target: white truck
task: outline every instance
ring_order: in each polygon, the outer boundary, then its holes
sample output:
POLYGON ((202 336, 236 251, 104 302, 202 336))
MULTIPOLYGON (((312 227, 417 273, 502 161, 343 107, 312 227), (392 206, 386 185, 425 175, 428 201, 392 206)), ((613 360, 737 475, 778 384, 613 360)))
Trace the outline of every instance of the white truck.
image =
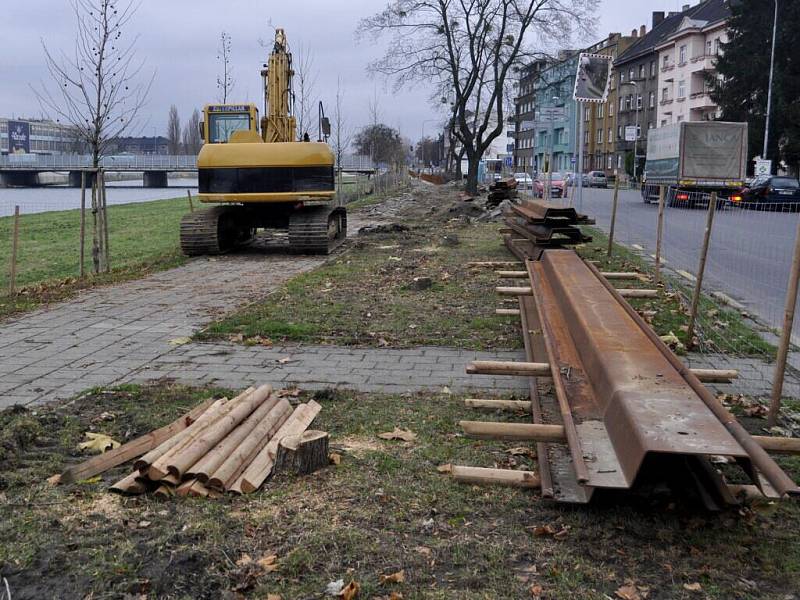
POLYGON ((645 171, 643 179, 642 194, 644 202, 658 201, 660 186, 667 186, 666 200, 671 204, 682 204, 693 205, 706 194, 716 191, 721 202, 725 202, 734 198, 743 187, 746 174, 748 138, 747 123, 710 121, 684 122, 649 130, 645 171))

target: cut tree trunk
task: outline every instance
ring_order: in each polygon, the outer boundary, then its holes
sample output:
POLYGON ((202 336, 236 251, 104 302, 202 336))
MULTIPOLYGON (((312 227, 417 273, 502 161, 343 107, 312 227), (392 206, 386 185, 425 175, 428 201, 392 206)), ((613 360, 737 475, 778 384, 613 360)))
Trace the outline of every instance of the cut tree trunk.
POLYGON ((279 444, 275 464, 275 472, 290 472, 301 475, 310 474, 328 465, 329 461, 328 456, 329 436, 326 432, 314 430, 307 430, 303 434, 284 437, 279 444))

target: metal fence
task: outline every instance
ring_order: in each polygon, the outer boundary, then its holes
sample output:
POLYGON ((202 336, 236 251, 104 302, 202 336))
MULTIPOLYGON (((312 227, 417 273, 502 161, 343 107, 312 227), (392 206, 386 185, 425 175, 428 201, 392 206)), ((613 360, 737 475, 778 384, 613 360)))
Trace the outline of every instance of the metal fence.
MULTIPOLYGON (((784 311, 798 223, 798 206, 784 202, 764 202, 745 204, 737 199, 720 197, 715 208, 704 269, 702 295, 695 323, 696 344, 686 353, 690 366, 739 370, 739 377, 730 387, 731 391, 762 396, 769 396, 775 372, 775 356, 784 320, 784 311)), ((660 250, 662 278, 666 291, 680 301, 680 312, 689 313, 700 263, 711 195, 697 192, 687 193, 665 188, 662 237, 660 250)), ((632 253, 632 259, 654 265, 658 233, 659 193, 657 188, 620 190, 614 240, 632 253)), ((613 189, 584 189, 582 206, 578 206, 574 188, 565 197, 553 201, 573 205, 597 220, 597 227, 607 233, 611 220, 613 189)), ((790 352, 784 379, 784 396, 800 397, 800 356, 790 352)), ((800 343, 800 325, 797 318, 793 325, 793 340, 800 343)), ((661 318, 662 324, 674 321, 678 328, 682 320, 667 314, 661 318)), ((685 337, 686 331, 676 330, 678 336, 685 337)))

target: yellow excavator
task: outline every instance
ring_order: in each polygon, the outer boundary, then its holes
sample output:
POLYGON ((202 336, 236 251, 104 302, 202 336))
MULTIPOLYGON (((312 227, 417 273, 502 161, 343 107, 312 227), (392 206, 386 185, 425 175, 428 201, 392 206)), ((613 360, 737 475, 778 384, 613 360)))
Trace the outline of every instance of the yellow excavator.
POLYGON ((297 141, 296 120, 292 113, 294 105, 292 56, 283 30, 277 28, 273 50, 261 73, 264 87, 264 115, 259 122, 258 108, 253 104, 211 104, 205 106, 201 132, 204 144, 197 158, 200 202, 215 204, 210 208, 187 214, 181 221, 180 238, 182 251, 189 256, 225 253, 251 240, 259 229, 288 229, 288 250, 299 253, 328 254, 346 238, 347 212, 337 198, 334 173, 334 154, 326 141, 330 131, 330 124, 319 104, 319 140, 310 142, 307 132, 303 132, 303 141, 297 141))

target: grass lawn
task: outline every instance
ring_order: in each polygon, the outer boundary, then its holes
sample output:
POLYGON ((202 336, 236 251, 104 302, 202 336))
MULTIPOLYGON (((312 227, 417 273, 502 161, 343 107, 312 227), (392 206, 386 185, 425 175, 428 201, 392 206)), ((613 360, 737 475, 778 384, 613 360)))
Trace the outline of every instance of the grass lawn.
MULTIPOLYGON (((324 406, 313 427, 330 432, 332 448, 343 456, 340 464, 306 477, 279 475, 256 494, 219 500, 174 498, 163 502, 149 497, 120 498, 105 491, 130 468, 120 467, 92 481, 52 488, 43 480, 78 458, 75 448, 85 430, 103 431, 123 442, 171 420, 204 397, 223 392, 162 385, 93 392, 70 403, 29 412, 20 409, 0 413, 0 577, 6 577, 15 599, 46 597, 263 598, 275 593, 284 599, 323 598, 326 584, 341 579, 361 584, 361 598, 434 599, 615 598, 617 589, 632 585, 639 598, 786 599, 800 587, 800 508, 795 502, 761 503, 717 514, 705 514, 683 503, 653 504, 623 500, 588 506, 553 505, 532 491, 459 485, 435 469, 445 463, 532 469, 533 458, 507 452, 518 443, 469 440, 459 435, 459 418, 515 419, 499 414, 476 416, 458 397, 439 395, 387 396, 322 391, 314 396, 324 406), (376 436, 396 426, 407 427, 419 436, 414 442, 383 441, 376 436), (263 573, 253 562, 266 555, 277 555, 277 571, 263 573), (403 569, 405 582, 380 585, 380 577, 403 569), (535 527, 549 526, 560 535, 537 535, 535 527)), ((795 479, 800 475, 799 459, 780 459, 795 479)))
MULTIPOLYGON (((113 272, 95 277, 91 275, 91 213, 87 211, 87 231, 85 261, 87 277, 84 282, 78 282, 80 255, 79 243, 80 211, 74 210, 25 215, 21 216, 18 256, 17 286, 21 293, 13 297, 0 295, 0 317, 15 312, 32 308, 41 303, 63 299, 79 288, 140 277, 150 272, 179 265, 185 261, 179 249, 179 226, 181 217, 189 210, 186 198, 173 199, 112 206, 108 207, 109 231, 109 243, 113 272)), ((4 266, 0 279, 1 293, 6 294, 8 283, 8 267, 11 249, 10 242, 0 245, 0 263, 4 266)), ((0 240, 11 240, 13 217, 0 218, 0 240)))
POLYGON ((262 303, 248 307, 210 326, 199 334, 200 339, 225 338, 241 334, 244 339, 260 336, 272 339, 348 345, 404 346, 441 345, 469 348, 516 348, 522 346, 516 319, 494 315, 494 309, 502 303, 493 290, 499 281, 493 271, 467 268, 466 263, 471 261, 506 260, 513 258, 500 243, 497 224, 465 224, 462 220, 439 225, 420 222, 407 231, 360 236, 344 254, 316 270, 298 276, 262 303), (430 278, 430 288, 415 289, 415 278, 430 278))
MULTIPOLYGON (((706 295, 701 295, 695 333, 699 343, 694 351, 722 353, 732 356, 756 356, 772 360, 776 354, 776 348, 761 337, 751 324, 744 319, 740 312, 730 308, 706 295)), ((659 290, 659 299, 629 299, 630 304, 639 311, 660 335, 674 334, 684 347, 687 343, 687 329, 690 303, 694 287, 671 277, 662 270, 662 278, 668 283, 659 290)), ((597 266, 600 270, 614 272, 635 271, 646 275, 649 282, 616 282, 616 287, 653 287, 653 266, 627 248, 616 243, 611 258, 607 257, 608 237, 598 228, 586 228, 593 241, 578 248, 578 252, 586 259, 598 261, 597 266)))

